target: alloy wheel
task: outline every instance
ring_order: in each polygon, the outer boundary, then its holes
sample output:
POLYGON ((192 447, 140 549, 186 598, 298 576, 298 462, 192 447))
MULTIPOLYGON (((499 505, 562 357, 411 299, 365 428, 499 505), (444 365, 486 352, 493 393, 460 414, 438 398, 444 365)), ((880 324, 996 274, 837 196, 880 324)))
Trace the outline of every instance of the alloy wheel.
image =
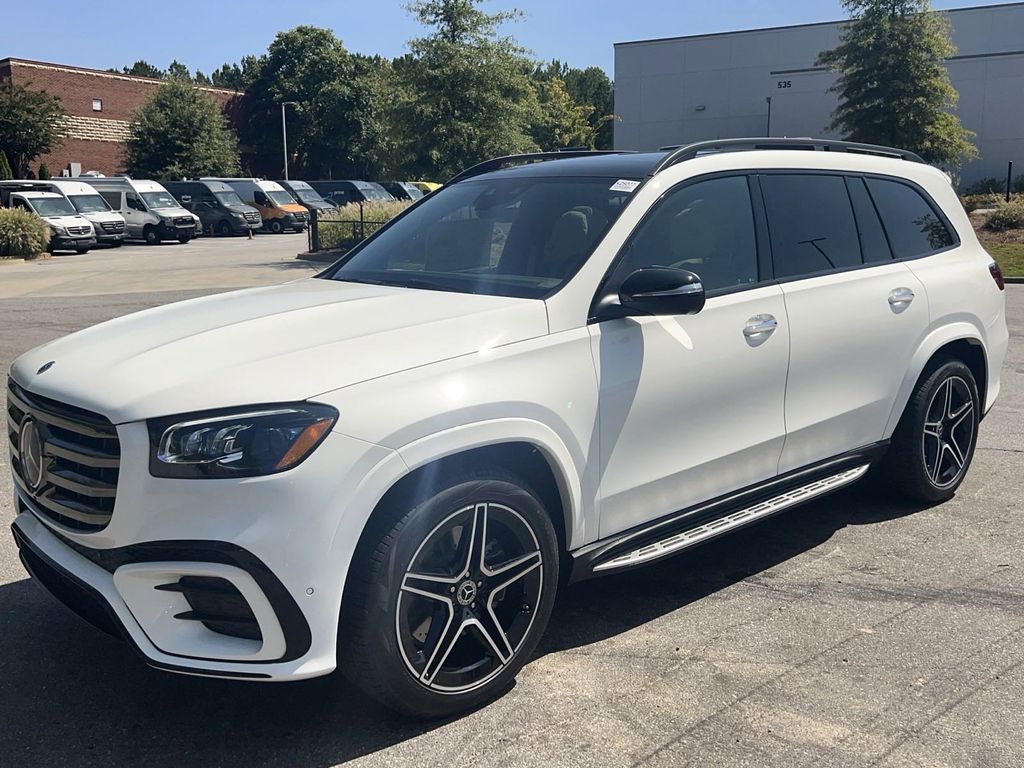
POLYGON ((965 471, 975 435, 976 419, 974 400, 971 389, 967 382, 959 376, 950 376, 939 385, 932 397, 927 410, 922 437, 923 458, 927 477, 936 488, 945 488, 957 482, 965 471))
POLYGON ((524 518, 509 506, 492 502, 469 505, 448 516, 424 538, 403 575, 396 604, 395 627, 398 643, 406 667, 421 685, 435 692, 450 694, 464 693, 486 684, 508 666, 528 635, 543 591, 543 557, 536 535, 524 518))

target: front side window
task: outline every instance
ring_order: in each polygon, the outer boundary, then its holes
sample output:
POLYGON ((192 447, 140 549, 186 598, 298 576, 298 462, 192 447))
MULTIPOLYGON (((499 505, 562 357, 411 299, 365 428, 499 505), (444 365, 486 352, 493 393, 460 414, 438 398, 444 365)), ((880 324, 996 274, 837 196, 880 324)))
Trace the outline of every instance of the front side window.
POLYGON ((710 179, 687 185, 670 192, 638 227, 625 247, 611 282, 617 285, 635 270, 655 266, 685 269, 698 275, 706 291, 730 289, 752 285, 758 282, 757 246, 748 180, 745 175, 710 179))
POLYGON ((581 267, 628 200, 630 193, 615 189, 616 178, 516 177, 471 179, 442 189, 379 233, 330 274, 331 279, 526 298, 542 298, 563 286, 581 267))
POLYGON ((862 262, 858 234, 844 178, 838 175, 810 174, 767 174, 760 177, 768 219, 775 277, 781 280, 860 266, 862 262))
POLYGON ((880 215, 896 258, 908 258, 925 255, 951 246, 955 241, 946 225, 931 206, 916 189, 903 183, 869 177, 867 185, 880 215))

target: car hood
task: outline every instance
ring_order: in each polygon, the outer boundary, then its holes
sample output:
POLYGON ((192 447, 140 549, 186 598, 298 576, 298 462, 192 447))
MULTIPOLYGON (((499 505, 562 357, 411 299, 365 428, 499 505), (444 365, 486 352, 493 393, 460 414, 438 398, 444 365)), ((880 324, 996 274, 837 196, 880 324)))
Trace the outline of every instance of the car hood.
POLYGON ((29 391, 105 415, 116 423, 217 408, 308 399, 327 392, 378 377, 546 334, 547 318, 543 301, 368 285, 310 278, 279 286, 243 290, 158 307, 112 320, 54 341, 18 357, 12 368, 13 379, 29 391), (40 374, 40 369, 52 360, 54 364, 40 374))
POLYGON ((191 217, 195 216, 189 211, 181 207, 172 207, 151 209, 153 213, 164 218, 191 217))
POLYGON ((47 222, 64 227, 78 227, 85 226, 91 229, 91 224, 87 219, 80 215, 58 215, 56 216, 49 216, 41 217, 47 222))
POLYGON ((124 217, 117 213, 109 211, 90 211, 79 215, 94 223, 112 222, 119 223, 124 223, 124 217))

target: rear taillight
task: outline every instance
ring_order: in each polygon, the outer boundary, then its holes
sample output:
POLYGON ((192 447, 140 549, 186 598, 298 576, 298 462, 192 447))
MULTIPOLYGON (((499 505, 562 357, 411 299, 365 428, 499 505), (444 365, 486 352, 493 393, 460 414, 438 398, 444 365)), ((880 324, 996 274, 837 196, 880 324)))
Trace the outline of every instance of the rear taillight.
POLYGON ((1005 283, 1003 274, 998 264, 994 261, 989 264, 989 271, 999 290, 1005 290, 1005 283))

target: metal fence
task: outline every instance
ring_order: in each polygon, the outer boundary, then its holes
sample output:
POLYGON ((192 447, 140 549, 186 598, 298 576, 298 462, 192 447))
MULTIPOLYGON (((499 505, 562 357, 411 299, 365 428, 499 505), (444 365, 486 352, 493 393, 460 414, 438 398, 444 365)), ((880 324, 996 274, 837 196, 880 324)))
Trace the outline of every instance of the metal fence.
POLYGON ((330 213, 325 214, 318 211, 311 211, 308 233, 309 252, 332 250, 347 251, 375 232, 387 222, 375 220, 369 220, 364 217, 362 204, 359 207, 360 219, 340 218, 332 218, 330 213))

